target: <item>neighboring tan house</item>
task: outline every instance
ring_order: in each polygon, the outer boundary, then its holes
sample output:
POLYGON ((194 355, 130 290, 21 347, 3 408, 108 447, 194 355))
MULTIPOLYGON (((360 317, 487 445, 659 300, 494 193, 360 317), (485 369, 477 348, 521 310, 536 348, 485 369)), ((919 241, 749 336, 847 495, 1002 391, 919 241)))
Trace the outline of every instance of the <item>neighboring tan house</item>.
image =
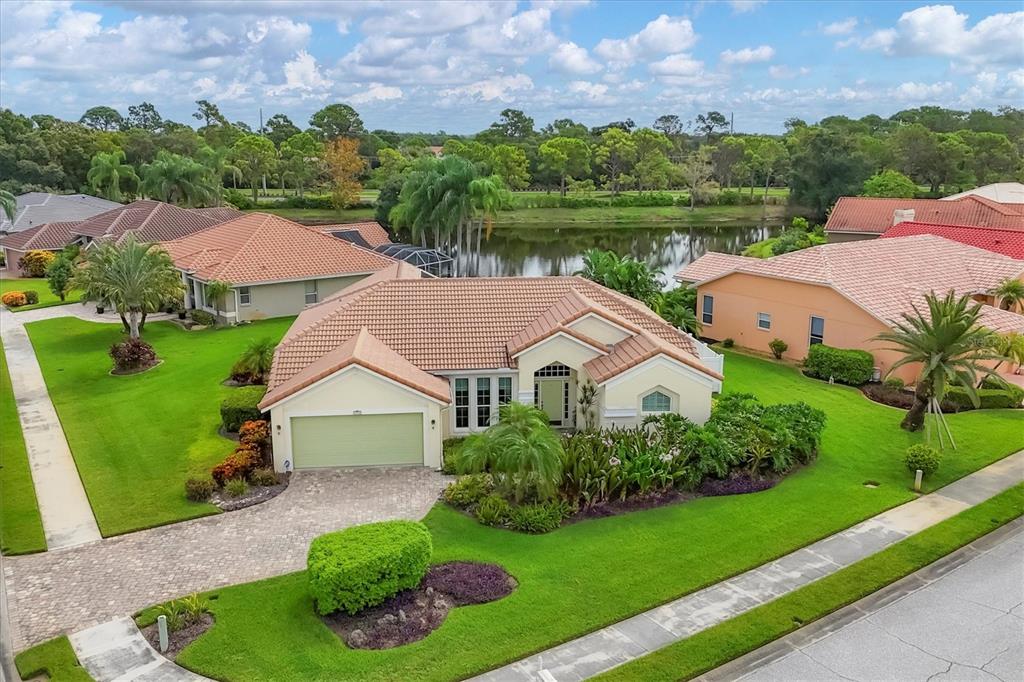
POLYGON ((916 222, 903 222, 892 227, 880 236, 884 238, 888 238, 930 234, 1004 255, 1019 260, 1024 260, 1024 230, 972 227, 968 226, 938 225, 916 222))
POLYGON ((78 221, 48 223, 0 237, 0 248, 2 248, 7 269, 23 274, 18 265, 19 259, 29 251, 35 250, 60 251, 75 239, 73 229, 78 225, 78 221))
MULTIPOLYGON (((882 377, 901 355, 873 338, 905 314, 913 314, 914 306, 926 313, 925 295, 930 292, 968 294, 983 304, 982 324, 999 333, 1024 332, 1024 315, 996 308, 989 291, 1007 277, 1024 281, 1024 262, 932 235, 822 245, 765 259, 708 253, 682 269, 675 279, 698 287, 697 313, 702 325, 702 336, 720 341, 730 337, 740 346, 767 353, 769 342, 778 337, 789 345, 784 357, 798 361, 806 357, 810 345, 821 342, 835 347, 864 349, 871 352, 882 377)), ((906 366, 895 374, 909 383, 916 377, 916 368, 906 366)))
POLYGON ((121 204, 101 198, 83 194, 62 195, 39 192, 30 192, 16 196, 16 208, 13 222, 0 212, 0 234, 15 233, 30 229, 47 223, 80 221, 112 209, 119 208, 121 204))
POLYGON ((578 401, 586 385, 597 389, 588 413, 596 426, 625 426, 640 423, 644 417, 672 411, 701 424, 709 417, 713 392, 721 391, 721 357, 634 300, 579 277, 492 278, 419 278, 416 270, 403 263, 367 279, 300 314, 276 350, 268 390, 259 407, 271 415, 276 470, 359 465, 400 465, 441 466, 443 440, 485 429, 496 420, 499 406, 512 401, 539 405, 555 428, 570 429, 589 421, 578 401))
POLYGON ((907 221, 946 225, 1024 230, 1024 204, 999 203, 980 196, 970 195, 956 200, 938 199, 904 199, 857 197, 841 197, 833 208, 824 227, 829 243, 864 240, 878 237, 897 224, 907 221))
POLYGON ((979 196, 997 202, 1007 204, 1024 204, 1024 184, 1017 182, 1001 182, 986 185, 942 198, 942 200, 957 200, 969 196, 979 196))
POLYGON ((293 315, 366 277, 396 263, 392 259, 285 219, 264 213, 250 213, 178 239, 161 243, 181 272, 186 288, 185 307, 216 313, 216 307, 206 292, 207 284, 216 280, 232 284, 232 293, 221 302, 220 314, 228 323, 293 315))

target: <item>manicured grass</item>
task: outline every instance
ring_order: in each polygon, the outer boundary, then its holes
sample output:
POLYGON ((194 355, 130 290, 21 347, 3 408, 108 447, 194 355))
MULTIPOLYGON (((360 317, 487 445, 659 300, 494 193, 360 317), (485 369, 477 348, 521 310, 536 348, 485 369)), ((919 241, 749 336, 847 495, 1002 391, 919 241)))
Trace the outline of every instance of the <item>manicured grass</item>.
POLYGON ((18 672, 22 679, 32 679, 45 674, 53 682, 90 682, 94 679, 81 667, 67 637, 61 636, 38 645, 22 652, 15 657, 15 662, 18 672))
POLYGON ((606 227, 610 224, 641 227, 663 226, 668 227, 673 224, 700 225, 756 224, 764 218, 771 222, 781 223, 787 214, 787 206, 768 206, 766 211, 761 205, 755 206, 700 206, 691 211, 686 207, 614 207, 610 206, 572 209, 568 208, 525 208, 502 212, 497 216, 496 225, 499 229, 504 225, 520 227, 530 226, 543 227, 561 225, 606 227))
POLYGON ((335 209, 305 209, 283 208, 261 208, 254 209, 254 211, 273 214, 301 223, 326 224, 374 220, 374 208, 355 208, 339 210, 335 209))
POLYGON ((857 563, 781 598, 594 678, 603 681, 662 680, 671 681, 692 679, 846 606, 914 572, 1024 514, 1024 485, 1018 485, 980 504, 857 563))
MULTIPOLYGON (((867 401, 857 390, 807 379, 790 366, 728 352, 725 365, 727 390, 754 392, 769 402, 803 400, 826 411, 829 419, 819 460, 770 490, 745 496, 706 498, 679 505, 574 524, 547 535, 529 536, 483 526, 442 504, 435 507, 425 519, 434 536, 434 562, 459 559, 497 562, 520 581, 516 592, 499 602, 456 609, 439 629, 420 642, 387 651, 350 651, 314 614, 304 572, 219 590, 213 605, 217 625, 183 652, 177 662, 206 675, 221 680, 322 679, 449 679, 466 677, 523 657, 740 573, 913 498, 910 475, 901 461, 905 447, 923 439, 897 428, 903 412, 867 401), (868 479, 880 483, 876 489, 863 486, 868 479)), ((1007 410, 969 412, 948 417, 961 449, 947 455, 942 468, 926 485, 933 490, 1024 446, 1024 414, 1007 410)))
POLYGON ((142 337, 153 346, 164 363, 139 375, 110 376, 109 346, 123 338, 119 325, 86 322, 76 318, 60 318, 27 324, 52 400, 56 407, 102 534, 106 536, 215 513, 215 506, 187 501, 182 487, 189 476, 207 475, 210 468, 231 452, 232 442, 219 435, 219 402, 233 389, 220 385, 249 340, 265 337, 279 339, 292 321, 289 317, 226 329, 187 332, 168 322, 148 323, 142 337))
POLYGON ((43 278, 22 278, 2 277, 0 281, 0 294, 10 291, 36 291, 40 300, 37 304, 27 305, 11 309, 17 311, 22 311, 79 302, 81 296, 81 291, 73 291, 68 293, 64 301, 50 291, 47 280, 43 278))
POLYGON ((0 441, 0 553, 7 555, 46 551, 46 545, 27 454, 4 353, 0 347, 0 441))

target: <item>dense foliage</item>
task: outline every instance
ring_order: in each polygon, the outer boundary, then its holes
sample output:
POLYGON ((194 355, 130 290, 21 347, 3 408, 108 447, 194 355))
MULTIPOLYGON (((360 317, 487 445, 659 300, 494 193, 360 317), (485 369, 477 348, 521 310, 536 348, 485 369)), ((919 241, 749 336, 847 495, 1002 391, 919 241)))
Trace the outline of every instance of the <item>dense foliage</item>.
POLYGON ((55 260, 56 256, 53 252, 42 250, 32 250, 27 252, 18 259, 18 267, 26 277, 43 277, 46 273, 48 266, 55 260))
POLYGON ((408 521, 390 521, 363 525, 319 536, 312 541, 308 555, 307 564, 310 590, 317 612, 325 615, 341 610, 354 614, 368 607, 377 605, 401 591, 419 585, 427 571, 432 551, 432 542, 429 531, 422 523, 408 521))
POLYGON ((220 411, 223 428, 229 432, 237 432, 245 422, 260 420, 262 414, 257 405, 262 399, 266 390, 265 386, 252 386, 233 389, 225 399, 221 402, 220 411))
POLYGON ((908 448, 905 457, 905 463, 907 467, 911 472, 922 471, 924 476, 928 476, 938 470, 941 462, 941 454, 935 449, 923 444, 916 444, 908 448))
POLYGON ((113 360, 115 368, 120 371, 126 371, 146 368, 156 363, 157 357, 155 351, 150 344, 138 338, 130 338, 122 342, 113 344, 109 350, 109 354, 113 360))
POLYGON ((856 349, 844 349, 828 346, 824 344, 815 344, 810 346, 807 356, 804 362, 804 371, 806 375, 825 380, 831 379, 837 382, 849 385, 858 386, 866 383, 871 380, 874 369, 874 359, 871 353, 856 349))

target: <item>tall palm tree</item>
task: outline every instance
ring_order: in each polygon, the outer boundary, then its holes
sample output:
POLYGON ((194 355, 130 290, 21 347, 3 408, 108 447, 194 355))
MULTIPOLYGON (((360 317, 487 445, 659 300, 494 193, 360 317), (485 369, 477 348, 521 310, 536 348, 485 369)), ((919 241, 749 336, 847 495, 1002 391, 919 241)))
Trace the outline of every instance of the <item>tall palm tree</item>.
POLYGON ((129 195, 133 195, 139 183, 139 178, 133 167, 125 162, 125 154, 120 148, 110 152, 99 152, 92 157, 91 166, 87 174, 87 179, 91 187, 100 193, 104 198, 121 203, 124 196, 123 184, 129 195))
POLYGON ((222 148, 216 149, 209 146, 205 146, 199 149, 197 156, 198 161, 210 169, 215 178, 223 179, 224 175, 230 175, 234 189, 237 189, 237 182, 243 178, 241 169, 230 161, 230 150, 226 148, 222 148))
POLYGON ((207 302, 212 302, 214 306, 217 318, 219 318, 224 299, 232 290, 232 284, 228 282, 219 280, 212 280, 205 285, 204 290, 207 302))
POLYGON ((220 194, 220 180, 214 178, 210 168, 194 160, 161 150, 157 155, 153 162, 143 167, 142 190, 147 196, 166 202, 191 206, 211 205, 217 202, 220 194))
POLYGON ((129 336, 138 339, 146 315, 156 311, 167 301, 182 297, 185 290, 180 275, 166 251, 156 244, 138 242, 133 233, 129 233, 122 242, 102 241, 88 250, 83 265, 76 270, 72 278, 72 288, 83 290, 83 301, 92 301, 112 305, 126 320, 129 336))
POLYGON ((1024 282, 1016 279, 1006 278, 995 287, 988 292, 997 298, 1000 307, 1005 310, 1012 310, 1016 307, 1024 304, 1024 282))
POLYGON ((486 224, 486 235, 489 240, 493 227, 493 223, 499 210, 510 202, 510 194, 506 188, 503 180, 497 175, 490 176, 474 179, 469 184, 469 192, 472 202, 473 211, 477 219, 476 232, 475 264, 474 273, 479 274, 479 263, 481 248, 481 237, 486 224))
POLYGON ((874 338, 894 344, 892 349, 903 355, 889 369, 889 374, 905 365, 921 365, 915 384, 914 402, 901 423, 901 427, 910 431, 918 431, 924 424, 924 417, 933 400, 941 404, 950 383, 962 387, 976 406, 979 402, 976 390, 979 375, 990 375, 991 371, 980 363, 1000 358, 990 347, 991 332, 979 324, 982 307, 966 295, 958 297, 951 291, 941 298, 932 293, 924 296, 929 310, 926 316, 915 306, 913 315, 904 313, 901 320, 893 323, 893 330, 879 334, 874 338))
POLYGON ((16 197, 9 191, 0 189, 0 207, 9 220, 13 223, 16 213, 16 197))

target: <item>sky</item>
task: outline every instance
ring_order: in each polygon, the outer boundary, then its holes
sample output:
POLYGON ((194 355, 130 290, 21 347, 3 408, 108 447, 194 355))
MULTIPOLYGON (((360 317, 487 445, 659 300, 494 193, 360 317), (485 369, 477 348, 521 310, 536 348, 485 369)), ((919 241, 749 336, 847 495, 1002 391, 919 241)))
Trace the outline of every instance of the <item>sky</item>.
POLYGON ((197 98, 215 102, 230 120, 258 124, 260 114, 284 113, 304 128, 312 111, 340 101, 355 106, 369 129, 471 133, 487 127, 505 107, 522 109, 541 125, 565 116, 590 125, 631 118, 643 127, 664 113, 691 119, 700 111, 717 110, 735 117, 736 131, 776 133, 792 115, 812 122, 831 114, 887 116, 902 109, 930 104, 963 109, 1024 104, 1024 4, 1020 2, 964 2, 931 5, 909 2, 769 2, 758 0, 711 2, 425 2, 254 0, 169 0, 86 2, 26 2, 0 1, 0 106, 25 114, 45 113, 76 120, 89 106, 111 105, 124 114, 129 105, 149 100, 164 117, 191 124, 197 98))

